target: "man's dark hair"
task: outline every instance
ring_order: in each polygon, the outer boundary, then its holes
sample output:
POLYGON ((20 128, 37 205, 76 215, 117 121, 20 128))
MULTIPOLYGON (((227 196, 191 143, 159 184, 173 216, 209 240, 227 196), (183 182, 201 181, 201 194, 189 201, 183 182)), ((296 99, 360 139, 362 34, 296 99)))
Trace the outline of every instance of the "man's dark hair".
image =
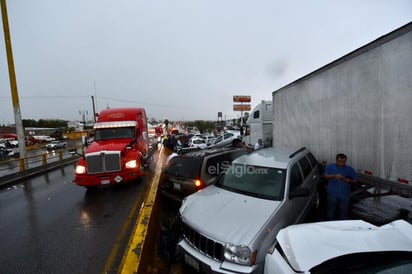
POLYGON ((336 156, 336 160, 339 159, 344 158, 342 159, 347 159, 347 156, 346 155, 342 153, 338 153, 336 156))

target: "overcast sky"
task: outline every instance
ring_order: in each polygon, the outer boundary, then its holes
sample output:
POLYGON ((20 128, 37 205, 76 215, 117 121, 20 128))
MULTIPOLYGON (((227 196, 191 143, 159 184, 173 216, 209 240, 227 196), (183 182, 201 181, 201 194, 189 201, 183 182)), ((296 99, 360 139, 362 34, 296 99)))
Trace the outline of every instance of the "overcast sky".
MULTIPOLYGON (((412 18, 412 0, 280 0, 264 1, 254 0, 26 0, 7 0, 7 7, 22 119, 50 119, 79 120, 84 112, 92 120, 92 96, 94 96, 97 111, 106 108, 141 106, 145 108, 149 118, 176 120, 216 120, 219 111, 228 119, 240 117, 240 112, 233 112, 233 95, 250 95, 252 99, 252 108, 262 100, 270 100, 273 91, 410 22, 412 18)), ((0 41, 0 124, 14 123, 14 118, 3 34, 0 41)))

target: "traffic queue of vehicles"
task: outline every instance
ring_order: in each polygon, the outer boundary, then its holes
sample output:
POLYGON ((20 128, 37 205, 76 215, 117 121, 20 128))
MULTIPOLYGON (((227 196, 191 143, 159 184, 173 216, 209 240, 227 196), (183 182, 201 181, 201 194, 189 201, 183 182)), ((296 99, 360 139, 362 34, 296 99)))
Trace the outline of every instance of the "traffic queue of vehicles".
MULTIPOLYGON (((319 209, 319 189, 320 173, 317 161, 309 149, 284 147, 265 148, 257 151, 231 147, 234 139, 240 137, 234 132, 224 132, 221 136, 216 138, 222 147, 211 145, 204 149, 194 147, 189 150, 181 150, 164 169, 159 186, 162 199, 171 200, 180 204, 178 215, 181 234, 175 248, 187 266, 195 272, 216 273, 302 273, 317 273, 317 265, 328 265, 329 260, 335 261, 333 254, 356 252, 356 243, 348 243, 347 251, 334 244, 333 237, 324 239, 336 249, 326 257, 315 258, 310 264, 301 264, 310 254, 299 252, 301 246, 283 242, 284 235, 289 227, 294 227, 294 233, 289 233, 286 238, 291 240, 300 239, 309 231, 318 229, 323 224, 300 224, 310 212, 319 209), (289 255, 295 253, 303 257, 295 259, 289 255)), ((89 188, 109 184, 116 184, 135 180, 144 175, 144 158, 148 151, 148 144, 144 113, 141 109, 114 109, 103 111, 94 127, 96 134, 93 141, 77 164, 74 183, 89 188)), ((397 247, 406 260, 412 253, 405 246, 405 241, 412 240, 405 235, 403 244, 384 245, 374 251, 385 252, 389 249, 397 247)), ((412 235, 412 226, 401 223, 399 230, 412 235)), ((366 238, 366 231, 387 231, 376 227, 362 230, 366 238)), ((359 227, 374 225, 351 223, 359 228, 353 235, 360 234, 359 227)), ((336 231, 339 224, 331 225, 336 231)), ((192 142, 200 137, 194 136, 192 142)), ((324 222, 325 227, 330 222, 324 222)))

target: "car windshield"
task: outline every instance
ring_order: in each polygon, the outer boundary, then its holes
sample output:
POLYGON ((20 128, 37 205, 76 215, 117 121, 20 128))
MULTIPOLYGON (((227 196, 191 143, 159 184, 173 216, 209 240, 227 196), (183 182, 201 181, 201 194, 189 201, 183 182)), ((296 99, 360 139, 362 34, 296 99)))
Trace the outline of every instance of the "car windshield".
POLYGON ((96 130, 95 139, 95 141, 99 141, 115 139, 129 139, 134 137, 134 128, 132 127, 124 127, 122 128, 104 128, 96 130))
POLYGON ((181 156, 183 157, 176 156, 164 172, 165 174, 178 177, 194 179, 199 177, 202 160, 201 158, 197 157, 187 157, 181 156))
POLYGON ((386 251, 382 252, 376 252, 354 253, 334 258, 323 263, 311 269, 310 273, 321 274, 331 273, 340 274, 379 274, 412 273, 412 252, 394 251, 386 251))
POLYGON ((281 169, 264 167, 251 165, 232 164, 226 172, 219 177, 215 183, 215 186, 239 193, 260 198, 272 200, 283 200, 284 192, 286 169, 281 169))

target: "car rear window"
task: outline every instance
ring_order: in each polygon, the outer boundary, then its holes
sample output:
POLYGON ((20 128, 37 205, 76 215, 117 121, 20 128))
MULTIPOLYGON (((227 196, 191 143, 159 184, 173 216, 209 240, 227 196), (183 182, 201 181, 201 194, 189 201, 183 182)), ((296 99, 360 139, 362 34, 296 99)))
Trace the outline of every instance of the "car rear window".
POLYGON ((202 159, 203 158, 195 157, 184 157, 176 156, 167 168, 164 173, 171 176, 187 178, 196 178, 199 176, 201 167, 202 159))

